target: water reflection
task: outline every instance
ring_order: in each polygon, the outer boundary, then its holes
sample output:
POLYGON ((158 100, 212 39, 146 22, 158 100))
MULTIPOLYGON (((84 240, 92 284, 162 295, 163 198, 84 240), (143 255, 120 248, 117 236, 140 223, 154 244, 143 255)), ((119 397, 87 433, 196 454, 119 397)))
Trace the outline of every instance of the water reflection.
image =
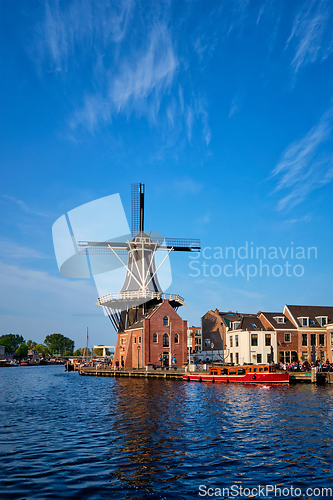
POLYGON ((0 383, 0 421, 2 436, 0 465, 5 498, 70 498, 107 499, 180 498, 189 499, 198 498, 198 488, 202 484, 218 487, 229 487, 234 484, 252 487, 261 484, 291 484, 301 486, 330 485, 332 469, 333 388, 312 385, 264 388, 257 386, 211 385, 159 380, 80 377, 75 373, 64 373, 62 367, 21 367, 1 371, 0 383))

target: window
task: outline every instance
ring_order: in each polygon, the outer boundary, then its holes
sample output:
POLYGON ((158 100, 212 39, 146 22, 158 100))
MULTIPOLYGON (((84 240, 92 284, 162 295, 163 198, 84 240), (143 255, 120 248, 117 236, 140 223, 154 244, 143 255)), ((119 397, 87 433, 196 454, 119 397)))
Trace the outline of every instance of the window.
POLYGON ((237 374, 237 370, 234 368, 230 369, 229 370, 229 375, 236 375, 237 374))
POLYGON ((136 344, 136 337, 134 337, 134 344, 136 344))
POLYGON ((238 364, 239 364, 239 353, 235 353, 235 363, 238 364))
POLYGON ((307 317, 301 317, 297 318, 299 322, 300 326, 308 326, 309 324, 309 318, 307 317))
POLYGON ((239 345, 238 339, 238 335, 235 335, 235 347, 238 347, 239 345))
POLYGON ((254 329, 257 329, 258 327, 256 324, 252 323, 251 324, 254 329))
POLYGON ((196 335, 199 336, 201 335, 201 329, 196 329, 196 335))
POLYGON ((154 333, 153 336, 153 343, 157 343, 158 342, 158 338, 157 333, 154 333))
POLYGON ((169 338, 168 334, 165 333, 163 336, 163 347, 169 347, 169 338))
POLYGON ((205 341, 205 347, 210 347, 210 344, 211 342, 209 338, 206 338, 205 341))
POLYGON ((256 334, 251 334, 251 346, 258 346, 258 335, 256 334))
POLYGON ((239 368, 238 371, 238 375, 244 375, 245 373, 245 369, 243 368, 239 368))
POLYGON ((230 347, 233 347, 233 338, 234 337, 230 336, 230 347))
POLYGON ((291 343, 291 334, 289 333, 285 333, 284 336, 284 341, 289 343, 290 341, 291 343))
POLYGON ((316 334, 311 334, 311 346, 316 346, 316 334))
POLYGON ((230 353, 230 362, 233 363, 233 353, 230 353))
POLYGON ((333 332, 331 332, 331 345, 333 345, 333 332))
POLYGON ((271 346, 271 334, 265 334, 265 346, 271 346))
POLYGON ((308 360, 308 351, 302 351, 301 356, 301 357, 305 360, 303 361, 308 360))
POLYGON ((324 346, 325 344, 325 334, 319 334, 319 345, 324 346))
POLYGON ((283 317, 274 317, 275 321, 278 323, 285 323, 285 318, 283 317))
POLYGON ((298 358, 297 353, 296 351, 280 351, 280 358, 281 362, 288 364, 291 362, 297 362, 298 358))
POLYGON ((138 343, 141 343, 141 337, 138 338, 138 343))
POLYGON ((238 321, 232 323, 232 328, 233 330, 237 329, 240 324, 240 322, 238 321))
POLYGON ((175 334, 174 339, 175 344, 178 344, 179 342, 179 338, 178 334, 175 334))
POLYGON ((272 357, 270 353, 267 353, 267 363, 272 363, 272 357))
POLYGON ((169 324, 169 319, 166 315, 163 319, 163 326, 168 326, 169 324))
POLYGON ((306 334, 302 334, 302 346, 307 346, 308 344, 308 335, 306 334))
POLYGON ((320 325, 320 326, 324 327, 327 323, 328 319, 327 317, 320 316, 322 317, 316 317, 316 319, 320 325))
POLYGON ((258 365, 260 363, 262 363, 262 355, 261 354, 257 354, 257 361, 258 365))

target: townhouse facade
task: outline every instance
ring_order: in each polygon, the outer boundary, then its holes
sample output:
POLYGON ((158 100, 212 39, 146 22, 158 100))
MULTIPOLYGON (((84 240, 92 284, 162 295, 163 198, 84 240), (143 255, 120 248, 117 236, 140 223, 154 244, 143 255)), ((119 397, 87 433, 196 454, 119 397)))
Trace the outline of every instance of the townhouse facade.
POLYGON ((216 351, 222 351, 225 362, 237 364, 250 363, 262 363, 281 362, 286 364, 303 360, 314 361, 333 361, 333 306, 305 306, 285 305, 282 312, 265 312, 259 311, 256 315, 252 314, 235 313, 231 311, 224 313, 217 309, 208 311, 202 318, 202 334, 203 350, 216 351))

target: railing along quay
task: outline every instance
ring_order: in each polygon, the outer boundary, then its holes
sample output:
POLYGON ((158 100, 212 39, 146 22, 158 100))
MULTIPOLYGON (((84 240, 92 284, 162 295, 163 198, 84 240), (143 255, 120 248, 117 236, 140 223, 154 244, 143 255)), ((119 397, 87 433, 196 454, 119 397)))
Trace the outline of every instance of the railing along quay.
MULTIPOLYGON (((81 366, 78 371, 81 376, 87 376, 125 377, 148 378, 175 379, 182 379, 185 372, 186 372, 184 367, 154 368, 151 366, 144 368, 117 369, 107 366, 81 366)), ((333 384, 333 372, 322 372, 312 368, 311 372, 289 372, 289 383, 302 383, 333 384)))
POLYGON ((185 368, 181 368, 177 367, 176 370, 174 367, 166 368, 147 369, 145 368, 132 368, 125 370, 102 366, 102 367, 94 366, 96 367, 81 367, 79 373, 80 375, 85 376, 93 376, 116 377, 158 378, 167 379, 182 379, 185 372, 185 368))

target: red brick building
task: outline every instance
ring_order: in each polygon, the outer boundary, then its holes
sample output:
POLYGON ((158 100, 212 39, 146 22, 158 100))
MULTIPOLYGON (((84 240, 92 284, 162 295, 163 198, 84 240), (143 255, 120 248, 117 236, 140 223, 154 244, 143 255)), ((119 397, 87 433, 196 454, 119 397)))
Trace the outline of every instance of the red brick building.
POLYGON ((118 334, 114 357, 114 365, 118 365, 126 369, 131 368, 141 368, 149 364, 168 366, 172 364, 172 359, 176 360, 175 364, 180 366, 187 360, 187 322, 183 320, 171 305, 168 300, 164 300, 159 304, 154 306, 147 311, 142 318, 132 324, 129 328, 118 334))

